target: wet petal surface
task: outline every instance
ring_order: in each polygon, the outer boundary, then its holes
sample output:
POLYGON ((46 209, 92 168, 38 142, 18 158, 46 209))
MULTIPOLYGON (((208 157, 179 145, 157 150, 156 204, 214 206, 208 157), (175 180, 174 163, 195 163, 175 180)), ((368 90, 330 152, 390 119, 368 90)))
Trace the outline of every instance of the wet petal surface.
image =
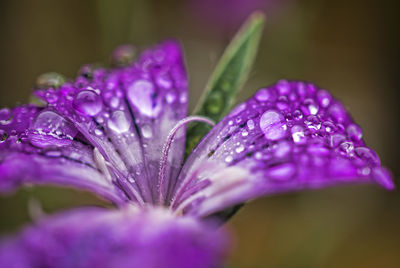
POLYGON ((202 141, 189 157, 180 176, 180 186, 173 203, 174 209, 186 213, 204 216, 263 195, 306 189, 315 189, 343 183, 353 183, 376 182, 388 190, 394 188, 389 172, 381 166, 379 158, 374 151, 366 146, 362 138, 362 130, 352 119, 341 103, 333 98, 329 92, 308 83, 282 80, 270 87, 259 90, 254 97, 239 105, 214 128, 202 141))
POLYGON ((66 180, 77 175, 90 177, 89 181, 108 187, 111 191, 121 195, 121 203, 129 199, 141 203, 157 203, 161 192, 169 199, 184 156, 184 130, 180 131, 176 136, 167 161, 165 189, 159 189, 158 175, 162 148, 170 131, 177 122, 187 115, 187 80, 180 48, 175 42, 170 41, 143 52, 136 62, 109 70, 89 65, 83 66, 75 80, 49 88, 53 84, 42 78, 34 94, 46 103, 43 108, 19 107, 14 111, 4 109, 0 111, 0 133, 2 149, 0 153, 0 182, 9 187, 18 185, 22 182, 55 183, 62 184, 69 181, 76 186, 85 185, 84 180, 66 180), (24 167, 18 169, 18 164, 24 167), (31 168, 38 165, 37 169, 31 168))
POLYGON ((24 184, 51 184, 74 187, 91 191, 117 204, 125 202, 126 196, 111 181, 112 179, 102 172, 95 160, 93 147, 79 139, 78 131, 73 124, 52 110, 39 108, 32 106, 22 106, 9 110, 10 118, 8 124, 0 123, 0 130, 2 138, 0 144, 0 193, 9 192, 24 184))

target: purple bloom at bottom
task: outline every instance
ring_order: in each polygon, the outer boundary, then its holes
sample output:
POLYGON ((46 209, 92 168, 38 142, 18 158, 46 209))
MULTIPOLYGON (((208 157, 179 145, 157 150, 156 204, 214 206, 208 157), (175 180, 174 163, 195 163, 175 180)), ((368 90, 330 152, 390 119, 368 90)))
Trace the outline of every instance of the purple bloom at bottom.
MULTIPOLYGON (((44 106, 28 105, 0 110, 0 192, 9 192, 24 184, 51 184, 74 187, 91 191, 115 204, 117 209, 86 208, 44 217, 25 229, 19 235, 0 241, 0 267, 216 267, 222 263, 229 243, 225 232, 216 226, 224 221, 232 208, 257 197, 286 192, 320 188, 348 183, 368 183, 375 182, 389 190, 394 188, 390 173, 381 165, 377 154, 364 144, 362 130, 352 119, 342 104, 331 96, 329 92, 308 82, 282 80, 267 88, 260 89, 253 97, 237 106, 206 135, 184 162, 186 123, 196 121, 211 123, 208 119, 195 116, 187 117, 187 80, 180 48, 175 42, 166 42, 142 53, 138 60, 130 65, 107 69, 84 66, 75 80, 66 82, 59 87, 37 88, 34 94, 44 102, 44 106)), ((125 61, 130 56, 122 52, 125 61)))

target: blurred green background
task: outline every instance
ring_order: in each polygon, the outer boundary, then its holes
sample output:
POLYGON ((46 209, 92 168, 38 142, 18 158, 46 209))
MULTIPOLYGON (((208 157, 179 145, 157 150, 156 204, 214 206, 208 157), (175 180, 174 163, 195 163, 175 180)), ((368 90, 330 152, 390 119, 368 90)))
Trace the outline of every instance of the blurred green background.
MULTIPOLYGON (((396 177, 400 175, 399 154, 399 65, 398 12, 397 1, 317 0, 242 0, 243 5, 251 5, 236 12, 228 13, 233 9, 229 5, 217 12, 218 5, 213 6, 213 1, 189 0, 80 1, 76 0, 51 1, 51 0, 0 1, 0 106, 10 106, 27 101, 37 76, 44 72, 56 71, 73 78, 81 64, 96 62, 107 62, 114 46, 124 43, 132 43, 142 48, 170 37, 180 40, 184 48, 190 77, 191 109, 195 105, 212 69, 235 30, 253 3, 264 8, 269 17, 255 66, 249 80, 241 94, 240 101, 248 98, 260 87, 268 85, 281 78, 310 80, 329 90, 347 106, 358 123, 363 127, 366 142, 380 153, 382 162, 391 169, 396 177)), ((227 266, 232 267, 400 267, 400 196, 398 191, 386 192, 373 186, 339 187, 320 191, 296 193, 259 199, 245 206, 229 223, 235 242, 227 266)), ((80 205, 105 205, 90 193, 47 187, 21 189, 16 195, 0 198, 0 235, 16 230, 30 221, 27 205, 39 201, 47 213, 80 205)))

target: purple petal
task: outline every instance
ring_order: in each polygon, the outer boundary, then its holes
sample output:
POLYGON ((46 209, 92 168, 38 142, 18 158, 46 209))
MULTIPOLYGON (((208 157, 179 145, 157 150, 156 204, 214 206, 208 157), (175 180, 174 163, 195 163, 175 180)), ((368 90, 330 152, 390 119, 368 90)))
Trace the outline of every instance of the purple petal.
POLYGON ((116 211, 91 208, 93 209, 81 209, 44 218, 32 226, 26 228, 16 237, 5 240, 0 244, 0 267, 17 267, 21 268, 30 267, 140 267, 217 267, 226 253, 227 242, 225 233, 221 230, 216 231, 192 218, 184 217, 176 217, 165 210, 154 210, 142 211, 132 208, 116 211))
POLYGON ((94 159, 94 148, 78 140, 78 131, 71 123, 55 112, 49 109, 43 109, 32 106, 20 106, 12 110, 6 109, 1 110, 4 117, 0 123, 0 193, 11 191, 23 184, 53 184, 74 187, 89 190, 117 204, 125 201, 126 197, 107 177, 99 171, 98 165, 94 159))
POLYGON ((264 195, 307 189, 317 189, 338 184, 376 182, 387 189, 393 189, 394 185, 389 172, 380 165, 380 161, 376 153, 365 145, 360 127, 356 125, 341 103, 333 98, 330 93, 311 84, 300 82, 280 81, 271 87, 259 90, 254 97, 239 105, 208 134, 189 157, 179 178, 180 186, 175 196, 173 205, 176 210, 200 216, 205 216, 222 210, 236 204, 264 195))
MULTIPOLYGON (((187 83, 185 70, 179 45, 173 42, 166 42, 156 47, 143 52, 138 61, 126 67, 111 70, 95 69, 91 66, 83 66, 77 79, 72 83, 66 83, 57 90, 39 90, 35 94, 43 99, 62 116, 74 125, 87 142, 98 149, 108 166, 114 167, 111 171, 119 185, 123 185, 124 191, 137 193, 129 196, 133 199, 139 195, 144 202, 153 203, 157 201, 160 191, 157 187, 158 183, 158 172, 162 149, 169 132, 178 121, 186 116, 187 110, 187 83)), ((164 190, 164 196, 169 196, 167 192, 173 185, 183 159, 184 143, 184 131, 180 131, 174 142, 174 147, 168 159, 168 187, 164 190)))

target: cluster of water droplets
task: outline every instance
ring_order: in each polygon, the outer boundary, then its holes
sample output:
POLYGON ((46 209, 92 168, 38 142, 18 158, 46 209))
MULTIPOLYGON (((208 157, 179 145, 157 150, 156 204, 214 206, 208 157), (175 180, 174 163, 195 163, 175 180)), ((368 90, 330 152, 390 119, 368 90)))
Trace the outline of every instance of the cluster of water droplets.
MULTIPOLYGON (((127 46, 119 47, 112 55, 112 63, 117 68, 107 69, 94 64, 81 67, 75 80, 66 80, 63 76, 56 73, 50 73, 39 76, 33 93, 40 101, 34 102, 39 106, 22 106, 13 110, 7 109, 0 110, 0 144, 26 152, 53 158, 68 159, 96 168, 93 149, 97 148, 103 162, 107 161, 113 175, 134 184, 139 177, 147 176, 145 170, 151 168, 156 178, 163 143, 174 124, 186 115, 187 103, 187 83, 179 48, 174 43, 166 43, 158 47, 144 52, 134 64, 134 48, 127 46)), ((147 178, 142 178, 143 183, 148 185, 147 178)))
POLYGON ((314 85, 303 82, 295 82, 283 80, 268 88, 260 89, 253 98, 235 108, 220 125, 220 132, 213 143, 209 148, 209 158, 221 159, 228 165, 238 164, 251 166, 253 170, 260 170, 266 178, 272 181, 287 181, 292 179, 323 178, 338 178, 373 177, 379 182, 386 184, 389 177, 388 172, 380 166, 380 162, 376 153, 365 145, 362 139, 363 135, 361 128, 353 122, 341 103, 333 98, 328 91, 318 88, 314 85))

